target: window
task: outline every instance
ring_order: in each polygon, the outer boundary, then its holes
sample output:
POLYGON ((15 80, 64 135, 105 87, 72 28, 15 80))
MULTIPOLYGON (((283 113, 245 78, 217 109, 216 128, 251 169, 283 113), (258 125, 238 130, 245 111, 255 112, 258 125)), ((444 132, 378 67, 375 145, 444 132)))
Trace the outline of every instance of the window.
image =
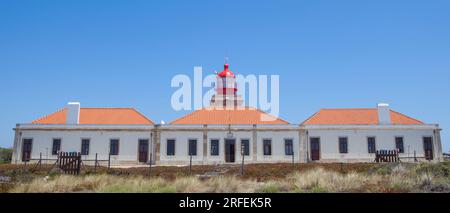
POLYGON ((368 153, 375 153, 376 151, 376 142, 375 137, 369 137, 367 138, 368 146, 368 153))
POLYGON ((52 150, 52 155, 57 155, 60 150, 61 144, 61 139, 53 139, 52 150))
POLYGON ((295 154, 293 152, 293 140, 291 139, 285 139, 285 155, 291 155, 295 154))
POLYGON ((264 140, 263 141, 263 147, 264 155, 271 155, 271 141, 270 139, 266 139, 264 140))
POLYGON ((241 140, 241 146, 243 146, 244 150, 244 154, 245 156, 249 156, 249 141, 248 139, 245 139, 241 140))
POLYGON ((403 137, 396 137, 395 140, 396 149, 400 150, 399 151, 399 153, 404 153, 404 148, 403 137))
POLYGON ((110 142, 110 155, 118 155, 119 153, 119 140, 117 139, 111 139, 110 142))
POLYGON ((188 149, 189 153, 187 154, 195 156, 196 154, 197 156, 197 140, 193 139, 189 140, 189 151, 188 149))
POLYGON ((215 139, 211 140, 210 148, 211 156, 218 156, 219 154, 219 140, 215 139))
POLYGON ((168 140, 167 141, 167 148, 166 152, 167 156, 174 156, 175 154, 175 140, 171 139, 170 139, 168 140))
POLYGON ((348 138, 346 137, 340 137, 339 140, 339 153, 348 153, 348 138))
POLYGON ((423 139, 424 151, 426 160, 433 160, 433 141, 432 137, 423 137, 423 139))
POLYGON ((27 162, 29 161, 31 157, 32 147, 33 139, 25 139, 23 140, 22 153, 22 160, 23 162, 27 162))
POLYGON ((82 142, 81 147, 81 155, 89 155, 89 151, 90 141, 89 139, 82 139, 81 144, 82 142))
POLYGON ((318 137, 311 137, 310 140, 310 144, 311 160, 314 161, 320 160, 320 138, 318 137))

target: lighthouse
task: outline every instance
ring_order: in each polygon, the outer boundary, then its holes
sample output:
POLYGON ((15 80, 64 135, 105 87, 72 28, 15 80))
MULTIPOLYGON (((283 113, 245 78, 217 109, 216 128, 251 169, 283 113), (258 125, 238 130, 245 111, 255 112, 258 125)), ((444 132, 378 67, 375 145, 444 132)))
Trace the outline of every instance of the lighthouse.
POLYGON ((243 102, 242 96, 237 94, 237 86, 236 77, 233 72, 229 68, 229 64, 224 64, 224 70, 218 73, 216 79, 216 94, 212 96, 210 103, 211 107, 220 108, 233 108, 237 107, 242 106, 243 102))

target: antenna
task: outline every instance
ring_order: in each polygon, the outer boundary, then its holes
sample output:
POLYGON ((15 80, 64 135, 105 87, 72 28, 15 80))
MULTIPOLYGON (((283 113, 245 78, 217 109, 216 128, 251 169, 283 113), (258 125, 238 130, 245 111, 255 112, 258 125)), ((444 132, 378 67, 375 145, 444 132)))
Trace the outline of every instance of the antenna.
POLYGON ((225 64, 228 64, 229 57, 227 56, 223 58, 225 59, 224 60, 225 64))

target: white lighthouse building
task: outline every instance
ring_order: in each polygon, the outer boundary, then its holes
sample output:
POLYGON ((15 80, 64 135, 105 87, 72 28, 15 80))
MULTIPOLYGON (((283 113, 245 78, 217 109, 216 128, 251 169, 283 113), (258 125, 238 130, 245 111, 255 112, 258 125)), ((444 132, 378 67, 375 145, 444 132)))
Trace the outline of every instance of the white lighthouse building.
POLYGON ((217 75, 217 90, 210 102, 211 106, 195 111, 164 125, 156 124, 135 109, 125 108, 82 108, 79 103, 70 103, 63 109, 29 123, 16 125, 14 142, 13 163, 21 163, 31 161, 40 157, 55 158, 58 151, 73 152, 81 152, 83 159, 93 159, 96 155, 101 159, 111 159, 111 164, 116 166, 131 165, 143 165, 150 162, 157 165, 187 165, 191 159, 194 164, 234 164, 244 157, 245 163, 267 163, 290 162, 300 163, 317 162, 374 162, 376 150, 398 150, 401 158, 407 160, 414 155, 421 161, 427 160, 436 162, 443 160, 440 134, 441 130, 437 124, 428 124, 398 112, 391 110, 388 104, 380 104, 373 108, 357 109, 322 109, 300 124, 291 124, 281 118, 261 119, 270 115, 258 109, 243 106, 242 97, 237 94, 236 76, 225 63, 224 70, 217 75))

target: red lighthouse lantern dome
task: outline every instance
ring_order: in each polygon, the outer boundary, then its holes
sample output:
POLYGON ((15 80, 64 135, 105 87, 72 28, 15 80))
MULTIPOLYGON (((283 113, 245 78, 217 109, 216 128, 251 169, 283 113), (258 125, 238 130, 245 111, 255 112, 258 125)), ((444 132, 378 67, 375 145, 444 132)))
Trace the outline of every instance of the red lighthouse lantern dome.
POLYGON ((236 78, 234 74, 230 69, 229 71, 229 66, 228 64, 224 64, 224 70, 217 75, 217 94, 224 95, 236 95, 237 90, 236 79, 236 78))
POLYGON ((216 81, 216 94, 212 96, 211 101, 211 106, 216 107, 232 107, 241 106, 243 103, 242 96, 237 94, 237 79, 234 73, 229 69, 229 65, 226 63, 224 66, 224 70, 217 74, 216 81))
POLYGON ((227 77, 231 77, 235 78, 235 77, 234 73, 230 70, 229 71, 229 66, 228 64, 224 64, 224 70, 217 75, 222 78, 227 77))

